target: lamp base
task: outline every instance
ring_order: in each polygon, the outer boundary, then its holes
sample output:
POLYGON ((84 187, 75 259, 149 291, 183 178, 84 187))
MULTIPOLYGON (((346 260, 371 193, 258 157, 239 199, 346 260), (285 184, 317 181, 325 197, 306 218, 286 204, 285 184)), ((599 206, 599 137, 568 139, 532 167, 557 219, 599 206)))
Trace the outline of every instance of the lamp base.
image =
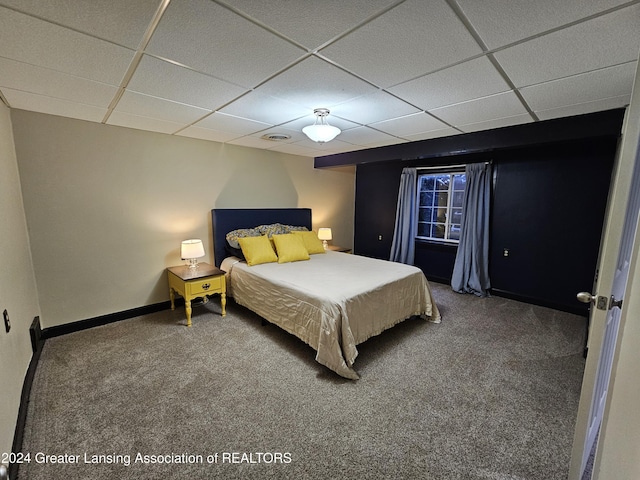
POLYGON ((194 259, 188 259, 188 266, 190 269, 194 269, 198 268, 198 264, 197 259, 193 258, 194 259))
POLYGON ((323 240, 322 243, 325 250, 329 249, 328 248, 328 244, 327 240, 323 240))

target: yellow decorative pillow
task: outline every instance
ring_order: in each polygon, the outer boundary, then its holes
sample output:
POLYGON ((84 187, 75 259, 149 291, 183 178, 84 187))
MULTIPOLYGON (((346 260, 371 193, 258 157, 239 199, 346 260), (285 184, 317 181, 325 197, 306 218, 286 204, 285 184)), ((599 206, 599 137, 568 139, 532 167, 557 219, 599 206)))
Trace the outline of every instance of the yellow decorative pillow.
POLYGON ((278 261, 278 258, 272 247, 271 243, 268 237, 264 236, 257 236, 253 237, 246 237, 238 238, 238 242, 248 265, 251 266, 265 263, 269 263, 278 261))
POLYGON ((273 235, 272 239, 274 242, 278 256, 278 263, 283 263, 306 260, 309 260, 309 255, 301 237, 293 234, 283 234, 279 235, 273 235))
POLYGON ((304 245, 310 255, 311 254, 326 253, 322 243, 318 238, 316 232, 312 231, 293 231, 292 234, 299 236, 302 238, 304 245))

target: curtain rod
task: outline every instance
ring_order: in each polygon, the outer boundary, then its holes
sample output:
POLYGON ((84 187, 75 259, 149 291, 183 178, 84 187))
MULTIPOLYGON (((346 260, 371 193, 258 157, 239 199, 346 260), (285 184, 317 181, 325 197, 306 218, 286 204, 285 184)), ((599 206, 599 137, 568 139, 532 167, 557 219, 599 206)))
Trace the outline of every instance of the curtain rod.
MULTIPOLYGON (((441 165, 437 166, 421 167, 416 167, 417 172, 418 171, 429 170, 443 170, 450 169, 465 168, 467 164, 459 164, 457 165, 441 165)), ((484 162, 469 162, 472 163, 484 163, 485 165, 494 163, 491 161, 486 161, 484 162)))

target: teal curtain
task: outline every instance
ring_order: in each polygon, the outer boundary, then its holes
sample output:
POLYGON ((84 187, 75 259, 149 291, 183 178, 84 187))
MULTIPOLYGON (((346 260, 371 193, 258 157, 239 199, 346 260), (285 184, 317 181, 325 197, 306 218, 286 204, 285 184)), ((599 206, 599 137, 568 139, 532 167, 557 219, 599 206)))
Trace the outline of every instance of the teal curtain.
POLYGON ((417 225, 417 169, 408 167, 403 169, 401 177, 396 213, 394 233, 390 256, 390 260, 397 262, 413 265, 415 253, 415 240, 417 225))
POLYGON ((466 179, 466 186, 463 203, 463 209, 461 223, 461 235, 454 266, 451 284, 454 291, 461 293, 472 293, 479 296, 488 296, 491 287, 489 276, 489 223, 492 171, 492 167, 490 163, 467 164, 465 169, 466 179))

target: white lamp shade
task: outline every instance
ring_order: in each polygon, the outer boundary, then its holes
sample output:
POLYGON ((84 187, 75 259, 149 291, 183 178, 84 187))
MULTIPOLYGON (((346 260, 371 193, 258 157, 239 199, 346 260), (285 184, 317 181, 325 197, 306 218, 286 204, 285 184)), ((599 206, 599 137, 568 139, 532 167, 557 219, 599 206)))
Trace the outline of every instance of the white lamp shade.
POLYGON ((321 240, 331 240, 332 238, 332 233, 331 228, 329 228, 323 227, 325 228, 319 228, 318 231, 318 238, 321 240))
POLYGON ((181 259, 192 259, 199 258, 205 256, 205 253, 202 241, 199 239, 191 239, 182 241, 181 246, 181 259))
POLYGON ((303 133, 312 140, 318 143, 323 143, 328 142, 334 139, 337 135, 341 133, 341 130, 337 127, 326 124, 315 124, 307 126, 302 129, 303 133))

